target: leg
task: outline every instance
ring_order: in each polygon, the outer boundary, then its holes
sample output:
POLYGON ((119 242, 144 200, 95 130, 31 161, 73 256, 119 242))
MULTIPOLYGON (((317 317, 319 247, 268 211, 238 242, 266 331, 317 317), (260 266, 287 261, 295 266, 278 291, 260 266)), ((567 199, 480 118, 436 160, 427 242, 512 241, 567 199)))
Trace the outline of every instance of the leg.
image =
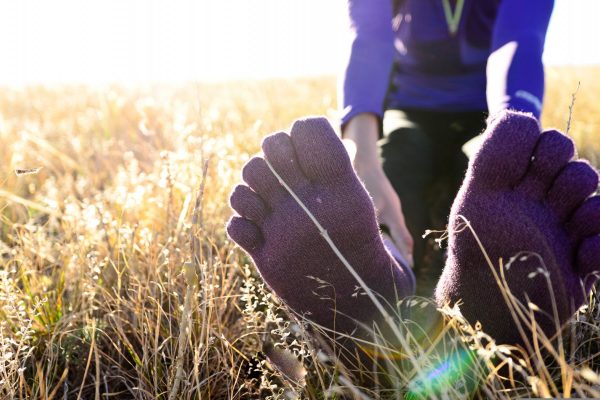
MULTIPOLYGON (((384 248, 377 224, 372 202, 353 170, 348 156, 341 142, 324 118, 297 121, 293 126, 290 134, 280 133, 267 137, 263 142, 264 158, 254 158, 244 167, 243 177, 248 186, 239 185, 231 195, 231 205, 239 215, 232 218, 227 228, 228 234, 250 254, 266 283, 294 311, 329 329, 348 334, 356 331, 358 321, 371 327, 373 322, 382 320, 380 313, 357 280, 330 247, 313 222, 297 202, 280 183, 268 166, 267 161, 307 207, 366 285, 391 313, 397 299, 411 294, 411 280, 384 248)), ((366 336, 360 330, 357 335, 366 336)))
POLYGON ((432 113, 427 117, 428 123, 426 130, 434 145, 434 171, 435 179, 430 192, 431 218, 433 222, 434 229, 446 229, 450 208, 464 178, 468 165, 468 158, 463 149, 464 144, 485 130, 486 112, 458 112, 456 113, 432 113))
POLYGON ((449 258, 436 290, 436 299, 440 305, 462 301, 461 311, 471 322, 480 321, 484 330, 501 343, 524 344, 530 336, 526 328, 521 335, 493 275, 499 273, 498 261, 502 258, 509 290, 526 308, 529 303, 537 304, 536 321, 549 338, 556 332, 555 322, 564 323, 583 302, 590 283, 596 281, 592 274, 600 269, 600 202, 596 196, 586 200, 598 187, 598 175, 587 163, 571 160, 574 154, 574 147, 570 139, 556 131, 541 132, 536 120, 524 114, 507 112, 496 118, 484 135, 484 142, 470 163, 465 180, 452 207, 450 218, 449 258), (464 217, 480 239, 493 265, 489 265, 471 230, 465 228, 464 217), (555 305, 558 321, 553 319, 555 305), (547 275, 552 286, 550 290, 547 275))
MULTIPOLYGON (((468 163, 468 159, 463 150, 464 144, 483 131, 485 127, 486 112, 427 112, 422 117, 424 129, 433 142, 434 179, 427 192, 427 203, 429 207, 431 224, 429 228, 437 232, 447 232, 448 218, 451 206, 464 178, 468 163)), ((446 261, 446 252, 434 241, 443 234, 434 232, 427 240, 428 252, 429 282, 432 294, 446 261)))
POLYGON ((431 297, 446 260, 444 253, 435 242, 436 234, 423 239, 422 236, 426 230, 442 231, 446 229, 450 207, 464 177, 468 160, 462 149, 463 144, 484 130, 485 124, 485 112, 438 112, 419 110, 391 110, 386 113, 384 123, 384 137, 380 142, 382 161, 385 171, 401 200, 408 227, 415 240, 415 268, 417 276, 417 295, 431 297))
POLYGON ((414 256, 418 295, 427 296, 431 295, 435 281, 428 279, 427 274, 422 273, 427 270, 427 250, 426 243, 422 238, 423 232, 431 227, 430 213, 426 200, 426 193, 433 180, 433 143, 423 129, 420 122, 416 120, 412 112, 397 110, 386 111, 384 122, 384 136, 379 142, 382 165, 385 173, 400 198, 407 226, 414 239, 414 256))
MULTIPOLYGON (((596 197, 586 198, 597 189, 598 175, 587 163, 570 160, 573 155, 572 141, 556 131, 541 133, 535 119, 518 113, 505 113, 489 127, 482 146, 470 165, 463 185, 452 208, 450 222, 449 259, 436 290, 436 298, 440 305, 463 300, 462 312, 473 322, 480 320, 485 331, 502 343, 522 343, 492 273, 472 233, 461 227, 459 216, 465 216, 479 236, 494 263, 502 257, 506 262, 522 251, 539 254, 549 272, 557 304, 559 323, 565 322, 582 302, 600 267, 600 200, 596 197)), ((356 319, 370 326, 377 315, 371 302, 355 292, 356 281, 327 246, 312 223, 274 177, 262 159, 256 158, 248 163, 244 170, 244 178, 250 187, 240 186, 232 193, 231 204, 241 216, 232 217, 227 228, 229 235, 251 255, 266 282, 293 309, 326 326, 349 332, 356 326, 356 319), (329 288, 329 300, 317 295, 324 287, 329 288)), ((278 134, 266 139, 263 145, 265 156, 319 220, 366 283, 390 301, 411 291, 403 289, 408 281, 383 247, 371 201, 353 172, 343 146, 323 119, 299 121, 292 129, 291 136, 278 134)), ((506 274, 510 291, 522 301, 528 298, 545 313, 553 307, 535 256, 515 258, 506 274)), ((539 313, 540 323, 545 332, 552 335, 554 322, 539 313)))

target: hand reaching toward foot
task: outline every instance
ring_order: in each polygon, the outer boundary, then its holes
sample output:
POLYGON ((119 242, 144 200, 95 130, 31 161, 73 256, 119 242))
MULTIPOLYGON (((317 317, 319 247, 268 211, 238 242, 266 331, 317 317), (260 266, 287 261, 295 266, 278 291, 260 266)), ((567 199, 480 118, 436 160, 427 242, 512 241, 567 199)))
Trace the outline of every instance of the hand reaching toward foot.
POLYGON ((344 126, 344 135, 345 141, 350 142, 354 151, 351 151, 353 164, 357 174, 363 182, 374 203, 379 223, 386 226, 391 238, 403 257, 409 264, 413 265, 413 239, 406 225, 400 200, 384 172, 379 155, 377 142, 379 134, 379 120, 374 114, 363 113, 355 116, 344 126))

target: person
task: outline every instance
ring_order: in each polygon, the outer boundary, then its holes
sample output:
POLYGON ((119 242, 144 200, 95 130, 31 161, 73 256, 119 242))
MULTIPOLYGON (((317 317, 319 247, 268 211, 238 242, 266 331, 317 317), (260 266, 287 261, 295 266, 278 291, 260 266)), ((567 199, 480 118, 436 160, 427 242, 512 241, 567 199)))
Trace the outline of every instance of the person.
MULTIPOLYGON (((573 142, 557 130, 542 131, 537 120, 529 114, 505 110, 491 120, 479 148, 469 164, 465 179, 454 202, 449 220, 449 257, 434 294, 439 307, 461 303, 462 314, 474 325, 478 320, 484 330, 500 343, 519 345, 532 351, 532 339, 543 334, 551 338, 585 300, 600 271, 600 195, 593 195, 598 188, 598 173, 587 162, 573 159, 575 152, 573 142), (536 325, 525 328, 513 316, 516 311, 505 300, 510 292, 519 303, 536 305, 536 325), (507 287, 502 286, 502 275, 507 287)), ((227 234, 251 256, 265 282, 292 310, 334 333, 373 340, 369 328, 376 324, 394 338, 398 336, 389 316, 395 315, 397 302, 414 294, 410 272, 397 263, 384 246, 371 199, 354 171, 347 152, 331 126, 324 118, 308 118, 294 123, 289 134, 281 132, 268 136, 262 143, 263 156, 250 159, 242 170, 243 184, 236 186, 230 197, 230 205, 236 213, 227 224, 227 234)))
MULTIPOLYGON (((357 338, 361 344, 374 340, 374 330, 395 344, 403 340, 396 326, 399 301, 415 294, 411 268, 400 264, 385 247, 379 225, 386 225, 405 258, 411 259, 413 238, 438 221, 448 222, 448 256, 433 295, 438 306, 458 306, 470 323, 476 323, 498 343, 516 345, 533 354, 539 337, 553 338, 585 300, 600 271, 600 201, 597 171, 584 160, 575 160, 574 142, 556 130, 542 131, 539 120, 543 98, 543 69, 541 58, 545 33, 553 5, 551 0, 455 1, 399 0, 393 9, 386 0, 349 0, 349 8, 355 34, 343 86, 343 135, 357 146, 353 161, 328 122, 320 117, 296 121, 289 131, 268 136, 262 142, 263 157, 254 157, 242 168, 243 183, 235 187, 229 201, 236 214, 227 223, 227 234, 251 256, 265 282, 290 309, 325 329, 345 348, 348 343, 338 338, 357 338), (464 142, 484 129, 479 145, 469 162, 460 150, 464 142), (460 185, 451 209, 448 205, 460 185), (537 323, 526 320, 533 313, 537 323)), ((427 255, 416 240, 414 260, 422 281, 425 274, 432 283, 434 274, 424 273, 427 255)))
POLYGON ((484 130, 487 117, 505 109, 527 112, 539 119, 542 108, 544 88, 542 56, 546 32, 553 7, 553 0, 394 0, 347 0, 352 35, 349 56, 341 84, 342 127, 343 137, 354 143, 356 154, 353 160, 355 169, 373 198, 379 219, 404 257, 414 264, 419 294, 430 296, 444 264, 443 252, 435 251, 434 236, 422 239, 426 230, 445 231, 451 203, 463 178, 468 160, 462 149, 464 144, 484 130))

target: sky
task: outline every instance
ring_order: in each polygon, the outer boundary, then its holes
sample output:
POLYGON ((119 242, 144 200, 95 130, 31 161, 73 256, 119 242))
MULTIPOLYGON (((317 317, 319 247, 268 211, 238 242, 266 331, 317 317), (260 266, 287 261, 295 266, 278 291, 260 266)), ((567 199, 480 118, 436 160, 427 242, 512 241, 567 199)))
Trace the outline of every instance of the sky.
MULTIPOLYGON (((134 84, 158 82, 206 81, 333 74, 339 72, 344 60, 345 49, 343 45, 346 32, 345 0, 17 0, 0 0, 0 84, 7 85, 74 83, 114 83, 134 84)), ((600 64, 600 22, 600 0, 557 0, 548 33, 544 58, 547 65, 600 64)))

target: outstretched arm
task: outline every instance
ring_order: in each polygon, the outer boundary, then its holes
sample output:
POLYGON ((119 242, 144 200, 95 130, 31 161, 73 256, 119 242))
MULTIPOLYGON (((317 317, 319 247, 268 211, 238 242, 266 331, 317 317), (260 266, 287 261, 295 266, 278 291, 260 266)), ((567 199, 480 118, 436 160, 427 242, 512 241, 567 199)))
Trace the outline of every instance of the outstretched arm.
POLYGON ((487 99, 490 115, 495 115, 499 110, 508 109, 529 112, 539 119, 541 113, 544 93, 544 73, 542 61, 542 56, 547 28, 554 4, 554 0, 504 0, 499 8, 492 40, 492 51, 487 63, 487 99))
POLYGON ((393 59, 392 0, 348 0, 347 4, 350 26, 350 48, 348 60, 341 84, 341 101, 343 109, 342 124, 344 125, 357 114, 364 113, 371 113, 381 117, 383 110, 383 104, 388 85, 389 76, 393 59))
POLYGON ((355 144, 356 153, 352 161, 355 169, 373 198, 378 214, 379 221, 388 227, 392 238, 404 257, 412 264, 412 254, 413 240, 405 224, 400 201, 384 173, 378 156, 376 143, 379 135, 379 127, 383 112, 383 105, 387 89, 393 57, 392 4, 391 0, 348 0, 351 35, 349 58, 343 78, 340 97, 343 109, 342 122, 344 137, 355 144))

